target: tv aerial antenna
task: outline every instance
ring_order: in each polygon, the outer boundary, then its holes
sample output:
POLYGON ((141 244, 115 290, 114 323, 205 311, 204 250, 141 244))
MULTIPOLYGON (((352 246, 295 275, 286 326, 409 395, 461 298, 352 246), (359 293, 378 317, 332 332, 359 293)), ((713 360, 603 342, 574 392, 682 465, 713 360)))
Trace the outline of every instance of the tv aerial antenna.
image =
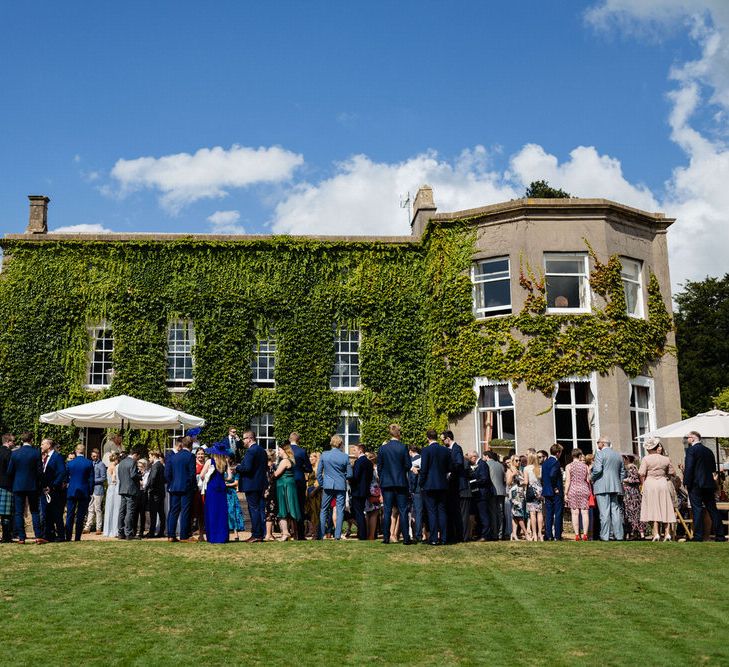
POLYGON ((405 209, 407 213, 407 217, 408 225, 412 221, 412 214, 411 212, 412 208, 412 204, 410 192, 409 191, 404 195, 400 195, 400 208, 405 209))

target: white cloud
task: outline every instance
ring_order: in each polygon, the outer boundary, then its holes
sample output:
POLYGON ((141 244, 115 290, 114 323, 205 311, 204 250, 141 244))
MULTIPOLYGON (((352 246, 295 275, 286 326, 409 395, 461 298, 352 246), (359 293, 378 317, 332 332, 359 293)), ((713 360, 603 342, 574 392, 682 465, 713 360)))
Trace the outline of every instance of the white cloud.
POLYGON ((92 234, 114 233, 111 229, 106 228, 101 224, 95 223, 93 224, 81 224, 65 226, 50 230, 49 233, 69 233, 92 234))
POLYGON ((725 0, 604 0, 588 12, 587 18, 594 24, 605 28, 613 24, 624 30, 654 24, 688 26, 690 36, 702 50, 699 59, 673 67, 668 76, 677 83, 677 88, 668 94, 673 105, 669 120, 672 140, 686 153, 688 164, 675 168, 666 187, 666 194, 660 207, 678 220, 669 233, 673 282, 680 283, 687 279, 701 279, 707 275, 722 276, 727 270, 726 259, 729 255, 729 235, 726 230, 729 219, 729 150, 723 138, 729 134, 729 2, 725 0), (697 127, 696 111, 707 111, 707 104, 715 110, 710 116, 712 125, 697 127))
POLYGON ((634 185, 628 182, 623 175, 620 160, 606 155, 599 155, 594 147, 580 146, 571 151, 569 160, 560 164, 555 156, 546 153, 542 146, 527 144, 512 158, 510 167, 514 175, 525 188, 531 181, 546 179, 553 187, 562 188, 575 197, 596 197, 605 198, 646 210, 651 211, 658 209, 658 204, 649 189, 642 185, 634 185))
POLYGON ((435 152, 427 152, 399 163, 379 163, 362 154, 336 165, 335 175, 316 184, 304 183, 296 185, 290 194, 277 204, 272 225, 275 233, 306 234, 341 234, 364 235, 410 234, 410 223, 407 212, 400 207, 400 198, 408 192, 414 197, 419 186, 427 182, 434 188, 436 202, 441 210, 457 210, 516 197, 520 194, 509 184, 504 182, 502 175, 488 170, 488 156, 484 147, 478 146, 472 150, 466 150, 454 161, 441 160, 435 152))
POLYGON ((540 145, 528 144, 512 157, 507 172, 489 170, 489 153, 481 146, 465 150, 454 160, 447 161, 431 151, 394 164, 376 163, 366 156, 358 155, 338 165, 335 175, 317 184, 306 183, 297 185, 290 194, 276 206, 273 228, 276 233, 311 234, 409 234, 410 228, 407 214, 399 205, 400 196, 409 191, 413 197, 420 185, 427 183, 433 187, 436 204, 441 211, 455 211, 496 203, 523 196, 524 190, 533 180, 544 179, 578 197, 603 197, 648 210, 657 210, 659 205, 646 186, 630 184, 623 176, 620 161, 609 156, 599 155, 595 147, 578 147, 571 152, 569 160, 560 164, 557 157, 546 152, 540 145))
POLYGON ((245 230, 242 225, 237 224, 240 218, 240 213, 236 210, 228 210, 224 211, 217 211, 210 215, 207 219, 211 226, 211 232, 217 234, 244 234, 245 230))
POLYGON ((303 163, 303 156, 277 146, 253 148, 234 145, 228 150, 221 147, 201 148, 195 154, 183 153, 158 157, 143 157, 131 160, 119 159, 113 168, 110 175, 118 183, 122 197, 127 192, 145 188, 160 191, 160 205, 173 214, 179 212, 183 207, 201 199, 225 197, 229 189, 244 187, 259 183, 273 183, 288 180, 295 169, 303 163))

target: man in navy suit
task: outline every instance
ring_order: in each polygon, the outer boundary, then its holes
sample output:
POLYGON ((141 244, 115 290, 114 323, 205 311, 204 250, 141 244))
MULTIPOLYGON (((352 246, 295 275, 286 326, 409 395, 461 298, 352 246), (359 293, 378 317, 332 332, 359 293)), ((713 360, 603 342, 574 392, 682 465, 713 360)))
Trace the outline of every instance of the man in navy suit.
POLYGON ((446 544, 448 535, 447 498, 449 487, 449 475, 452 471, 453 465, 453 458, 448 448, 438 444, 436 431, 428 430, 426 434, 429 444, 422 450, 421 454, 419 478, 420 486, 423 491, 430 529, 429 538, 429 545, 446 544))
POLYGON ((251 520, 251 536, 245 541, 250 542, 262 542, 264 537, 265 519, 265 500, 263 495, 267 485, 267 477, 268 459, 266 451, 256 443, 256 435, 253 431, 249 430, 243 434, 243 441, 246 451, 242 461, 236 469, 240 476, 239 481, 239 490, 245 493, 251 520))
POLYGON ((65 541, 65 528, 63 518, 63 514, 66 501, 66 484, 67 480, 66 467, 63 457, 56 449, 55 443, 50 437, 41 441, 42 466, 41 485, 42 489, 41 500, 41 512, 43 519, 44 531, 43 540, 51 542, 57 541, 61 542, 65 541))
POLYGON ((289 440, 294 457, 294 477, 299 505, 301 509, 301 518, 297 523, 297 540, 306 540, 305 522, 303 509, 305 505, 307 484, 306 475, 312 472, 312 466, 307 453, 299 444, 300 440, 300 436, 296 431, 290 434, 289 440))
POLYGON ((31 514, 36 543, 42 543, 46 541, 42 536, 39 509, 39 496, 42 468, 40 451, 32 445, 33 435, 29 432, 23 432, 21 436, 22 446, 11 453, 7 472, 12 481, 12 487, 14 506, 15 531, 18 537, 18 543, 25 544, 26 536, 24 521, 24 511, 26 500, 31 514))
POLYGON ((495 489, 491 477, 490 470, 487 460, 488 458, 485 453, 477 462, 474 473, 473 496, 475 503, 480 526, 480 531, 478 541, 486 541, 490 539, 492 535, 491 526, 491 519, 489 505, 489 499, 493 497, 495 493, 495 489))
POLYGON ((421 461, 421 449, 413 445, 409 445, 409 452, 411 459, 411 468, 408 475, 409 490, 412 510, 411 511, 411 517, 413 524, 413 533, 412 538, 415 543, 419 543, 422 539, 423 533, 424 519, 426 519, 426 530, 427 528, 427 518, 424 511, 424 504, 422 491, 419 482, 419 473, 421 461))
POLYGON ((373 477, 373 464, 365 454, 365 447, 360 443, 353 445, 353 449, 356 459, 352 469, 352 477, 350 481, 352 512, 354 515, 357 526, 357 535, 359 540, 366 540, 368 535, 367 524, 367 520, 365 514, 365 505, 367 498, 370 494, 370 488, 373 477))
POLYGON ((465 476, 465 461, 462 447, 456 442, 452 430, 442 431, 441 439, 450 452, 452 461, 451 472, 449 479, 448 491, 446 501, 446 508, 448 524, 448 539, 450 543, 461 542, 464 534, 460 500, 461 491, 468 488, 468 481, 465 476))
POLYGON ((78 444, 75 449, 75 458, 66 465, 68 481, 67 496, 67 514, 65 530, 67 542, 71 540, 73 529, 75 522, 75 541, 80 541, 90 499, 94 489, 94 467, 93 462, 85 457, 85 448, 84 444, 78 444))
POLYGON ((400 526, 403 537, 403 543, 407 545, 411 544, 409 526, 408 497, 408 473, 411 467, 411 460, 406 446, 400 440, 401 430, 398 424, 390 424, 389 429, 391 440, 381 446, 378 452, 377 459, 378 474, 384 502, 383 517, 383 543, 389 543, 392 508, 396 503, 400 517, 400 526))
POLYGON ((165 478, 168 484, 169 504, 169 511, 167 525, 167 534, 169 542, 178 542, 176 537, 178 520, 180 527, 179 540, 184 542, 197 541, 190 537, 190 517, 191 507, 196 481, 196 473, 195 458, 191 452, 192 440, 189 436, 183 436, 178 440, 179 448, 177 452, 168 458, 165 467, 165 478))
POLYGON ((563 449, 561 445, 554 443, 550 449, 550 455, 542 466, 542 495, 545 501, 545 541, 561 540, 562 531, 563 501, 564 494, 561 467, 559 459, 563 449))
POLYGON ((693 431, 686 436, 689 446, 685 454, 684 477, 684 483, 687 488, 692 509, 694 534, 693 541, 702 542, 704 537, 702 508, 706 509, 711 518, 714 537, 715 541, 721 542, 726 541, 721 520, 716 504, 715 496, 716 484, 714 477, 716 470, 716 462, 713 452, 702 443, 700 433, 693 431))

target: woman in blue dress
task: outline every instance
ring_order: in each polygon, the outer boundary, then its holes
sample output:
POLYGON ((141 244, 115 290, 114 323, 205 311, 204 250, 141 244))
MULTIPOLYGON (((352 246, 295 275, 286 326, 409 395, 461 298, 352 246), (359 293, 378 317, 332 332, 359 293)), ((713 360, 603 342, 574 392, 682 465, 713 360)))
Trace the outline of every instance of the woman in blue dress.
POLYGON ((204 486, 205 502, 204 506, 207 541, 211 543, 227 543, 229 538, 228 523, 228 510, 227 489, 225 479, 228 466, 228 447, 223 443, 217 443, 204 451, 212 457, 205 464, 200 474, 204 486))
POLYGON ((244 518, 237 492, 239 476, 232 464, 230 455, 228 461, 228 468, 225 480, 226 479, 228 511, 228 525, 229 531, 234 531, 235 535, 235 541, 239 541, 239 531, 245 530, 244 518))

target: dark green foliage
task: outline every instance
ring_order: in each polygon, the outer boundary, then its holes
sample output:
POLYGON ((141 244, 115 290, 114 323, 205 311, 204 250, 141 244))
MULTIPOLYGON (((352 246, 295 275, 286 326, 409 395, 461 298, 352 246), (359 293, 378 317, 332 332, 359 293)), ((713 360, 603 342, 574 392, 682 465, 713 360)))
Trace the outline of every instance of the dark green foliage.
MULTIPOLYGON (((627 318, 618 257, 597 265, 591 277, 594 290, 606 299, 606 306, 587 315, 547 316, 543 278, 524 268, 519 281, 528 294, 525 310, 512 316, 475 321, 472 310, 472 288, 468 273, 475 241, 475 229, 467 220, 430 227, 422 244, 296 240, 286 237, 226 242, 182 238, 174 242, 47 242, 3 241, 7 259, 0 281, 0 428, 17 432, 36 425, 40 413, 119 393, 178 407, 209 420, 203 438, 208 441, 221 437, 229 424, 244 427, 261 412, 274 412, 276 437, 282 439, 295 429, 309 448, 321 448, 335 430, 340 410, 356 411, 362 420, 362 440, 374 449, 386 438, 388 422, 400 422, 406 442, 423 443, 425 428, 445 428, 448 420, 474 407, 473 377, 510 380, 549 394, 560 377, 608 371, 618 364, 631 375, 641 374, 662 355, 671 323, 654 276, 650 279, 647 321, 627 318), (165 385, 167 323, 178 318, 193 320, 196 334, 194 382, 187 393, 170 393, 165 385), (105 319, 114 326, 114 377, 109 389, 93 394, 84 389, 89 344, 88 326, 105 319), (360 368, 363 390, 333 393, 328 385, 334 362, 334 330, 357 327, 361 330, 360 368), (256 342, 273 327, 277 341, 275 390, 253 387, 250 366, 256 342)), ((73 439, 72 429, 43 429, 68 445, 73 439)))
POLYGON ((526 189, 524 197, 529 198, 571 198, 570 194, 561 189, 554 188, 549 185, 547 181, 543 180, 538 180, 530 183, 530 184, 526 189))
POLYGON ((677 308, 675 315, 678 355, 678 369, 683 410, 692 415, 712 408, 714 396, 729 385, 729 273, 722 278, 709 277, 702 281, 688 281, 682 291, 674 296, 677 308))

